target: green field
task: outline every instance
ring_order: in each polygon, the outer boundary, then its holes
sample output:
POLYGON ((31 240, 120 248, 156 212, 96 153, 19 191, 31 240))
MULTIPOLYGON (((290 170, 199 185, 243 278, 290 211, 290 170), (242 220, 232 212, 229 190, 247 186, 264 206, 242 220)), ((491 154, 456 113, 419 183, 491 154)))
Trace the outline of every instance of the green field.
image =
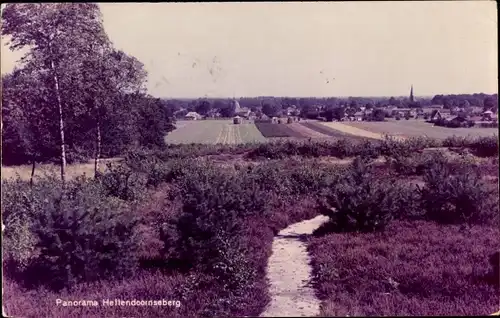
POLYGON ((409 120, 402 120, 398 121, 394 120, 390 120, 385 122, 343 122, 343 124, 377 134, 386 134, 394 136, 413 137, 425 136, 438 139, 442 139, 453 136, 464 137, 474 137, 498 135, 498 128, 451 128, 435 126, 422 120, 417 120, 411 119, 409 120))
POLYGON ((262 135, 253 123, 233 124, 232 120, 201 120, 199 121, 178 121, 176 125, 177 129, 171 132, 166 136, 165 140, 167 144, 188 144, 192 143, 213 144, 236 144, 256 142, 265 142, 266 138, 262 135))

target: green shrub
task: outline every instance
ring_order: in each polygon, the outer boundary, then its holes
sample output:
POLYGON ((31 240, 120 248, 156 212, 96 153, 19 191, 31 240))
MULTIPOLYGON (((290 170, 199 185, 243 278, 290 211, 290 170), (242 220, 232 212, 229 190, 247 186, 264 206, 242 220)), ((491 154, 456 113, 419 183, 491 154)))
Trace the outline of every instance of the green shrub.
POLYGON ((31 260, 36 254, 36 246, 37 242, 36 237, 32 232, 32 228, 33 218, 32 219, 34 201, 32 196, 28 189, 27 184, 18 177, 16 180, 10 181, 2 180, 2 221, 5 226, 5 230, 2 236, 3 258, 8 269, 17 272, 23 272, 29 264, 31 260))
POLYGON ((424 174, 425 187, 419 188, 420 201, 428 219, 447 224, 468 223, 488 223, 493 220, 492 216, 496 208, 498 192, 487 188, 481 180, 480 174, 475 170, 465 168, 457 174, 453 174, 452 168, 442 162, 435 162, 424 174))
POLYGON ((246 182, 235 173, 222 173, 214 167, 207 165, 205 171, 196 171, 175 182, 178 189, 177 196, 181 198, 182 204, 182 211, 171 220, 170 224, 164 229, 162 239, 169 249, 174 249, 177 256, 182 262, 205 269, 210 268, 218 261, 223 250, 223 242, 226 237, 238 236, 244 226, 243 222, 247 217, 264 213, 267 202, 267 193, 261 190, 258 184, 250 182, 246 182))
POLYGON ((113 196, 122 200, 133 202, 137 202, 144 197, 145 193, 144 191, 147 183, 147 177, 144 173, 136 171, 124 164, 112 165, 111 163, 107 163, 107 173, 103 174, 99 174, 96 180, 100 183, 107 196, 113 196))
MULTIPOLYGON (((7 226, 12 229, 19 218, 26 218, 22 232, 32 238, 36 244, 18 249, 16 245, 8 244, 7 249, 14 260, 18 261, 27 259, 22 252, 36 250, 36 254, 28 255, 28 262, 25 267, 11 274, 20 276, 28 287, 42 285, 56 289, 71 287, 78 283, 118 277, 122 278, 133 273, 137 264, 134 254, 136 242, 132 234, 137 221, 132 215, 129 206, 119 199, 108 197, 100 184, 82 177, 67 183, 65 189, 61 189, 59 182, 52 178, 38 180, 31 190, 28 184, 19 182, 13 185, 24 199, 15 201, 13 196, 4 198, 7 226)), ((19 236, 19 232, 5 232, 11 242, 19 236)))
POLYGON ((388 157, 387 160, 391 168, 401 175, 408 176, 418 175, 422 175, 427 168, 431 165, 436 162, 440 162, 447 163, 448 161, 444 154, 441 152, 427 152, 415 154, 411 156, 405 156, 396 154, 392 157, 388 157))
POLYGON ((321 200, 321 212, 326 215, 330 216, 333 224, 333 228, 337 231, 354 231, 369 232, 383 230, 388 223, 396 216, 399 215, 402 207, 401 204, 405 201, 402 197, 402 193, 396 183, 377 180, 372 174, 371 168, 365 161, 360 158, 356 158, 352 164, 351 169, 344 177, 340 178, 339 182, 325 191, 324 196, 321 200))
POLYGON ((445 147, 465 147, 469 145, 471 141, 470 138, 466 137, 454 136, 452 136, 445 139, 444 138, 443 145, 445 147))
POLYGON ((480 137, 474 141, 471 145, 471 149, 472 149, 475 155, 482 157, 489 157, 498 156, 498 138, 497 136, 494 136, 490 137, 480 137))

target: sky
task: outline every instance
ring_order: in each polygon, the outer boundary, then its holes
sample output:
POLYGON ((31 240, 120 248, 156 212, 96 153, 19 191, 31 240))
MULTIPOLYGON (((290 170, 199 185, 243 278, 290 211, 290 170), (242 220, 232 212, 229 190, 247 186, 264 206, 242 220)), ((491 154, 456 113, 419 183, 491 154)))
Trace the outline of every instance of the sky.
MULTIPOLYGON (((112 3, 100 4, 106 31, 114 45, 142 61, 148 73, 148 89, 150 94, 159 97, 190 97, 292 96, 296 97, 313 96, 319 97, 338 96, 397 96, 408 95, 412 84, 416 96, 431 96, 437 94, 470 93, 498 93, 497 9, 495 1, 474 1, 374 2, 356 2, 190 3, 112 3)), ((2 74, 11 71, 21 53, 9 51, 2 43, 1 54, 2 74)))

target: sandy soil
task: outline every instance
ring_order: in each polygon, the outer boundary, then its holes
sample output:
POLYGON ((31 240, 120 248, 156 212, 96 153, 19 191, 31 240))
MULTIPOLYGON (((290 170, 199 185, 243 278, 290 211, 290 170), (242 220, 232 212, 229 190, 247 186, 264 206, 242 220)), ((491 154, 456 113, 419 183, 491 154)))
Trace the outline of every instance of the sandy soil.
POLYGON ((311 275, 310 258, 307 252, 306 243, 301 240, 302 237, 311 233, 328 219, 326 216, 319 216, 315 218, 294 224, 279 232, 274 240, 272 250, 273 252, 268 262, 267 274, 270 285, 271 302, 261 316, 264 317, 302 317, 319 315, 320 310, 320 302, 316 297, 313 288, 310 287, 311 275))

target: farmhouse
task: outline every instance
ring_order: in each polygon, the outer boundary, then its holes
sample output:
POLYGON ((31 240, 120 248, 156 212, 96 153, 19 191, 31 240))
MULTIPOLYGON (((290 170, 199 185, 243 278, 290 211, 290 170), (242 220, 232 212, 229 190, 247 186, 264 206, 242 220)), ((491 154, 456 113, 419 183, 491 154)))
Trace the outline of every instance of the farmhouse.
POLYGON ((363 117, 364 117, 364 113, 362 111, 358 111, 359 112, 355 112, 353 115, 349 116, 349 119, 352 121, 362 121, 363 117))
POLYGON ((488 111, 484 111, 482 114, 482 119, 485 121, 492 121, 493 119, 493 112, 489 110, 488 111))
POLYGON ((188 120, 199 120, 203 117, 201 115, 195 112, 189 112, 189 113, 185 115, 185 119, 188 120))
POLYGON ((266 115, 262 113, 261 112, 259 116, 257 116, 259 120, 267 121, 271 119, 266 115))
POLYGON ((237 117, 236 115, 233 119, 233 123, 236 124, 241 124, 242 120, 242 119, 241 117, 237 115, 237 117))
POLYGON ((297 107, 294 105, 291 106, 286 109, 286 114, 287 116, 291 116, 295 115, 296 111, 297 111, 297 107))
POLYGON ((440 120, 444 117, 443 116, 439 110, 436 110, 432 112, 430 117, 430 121, 433 122, 439 120, 440 120))

